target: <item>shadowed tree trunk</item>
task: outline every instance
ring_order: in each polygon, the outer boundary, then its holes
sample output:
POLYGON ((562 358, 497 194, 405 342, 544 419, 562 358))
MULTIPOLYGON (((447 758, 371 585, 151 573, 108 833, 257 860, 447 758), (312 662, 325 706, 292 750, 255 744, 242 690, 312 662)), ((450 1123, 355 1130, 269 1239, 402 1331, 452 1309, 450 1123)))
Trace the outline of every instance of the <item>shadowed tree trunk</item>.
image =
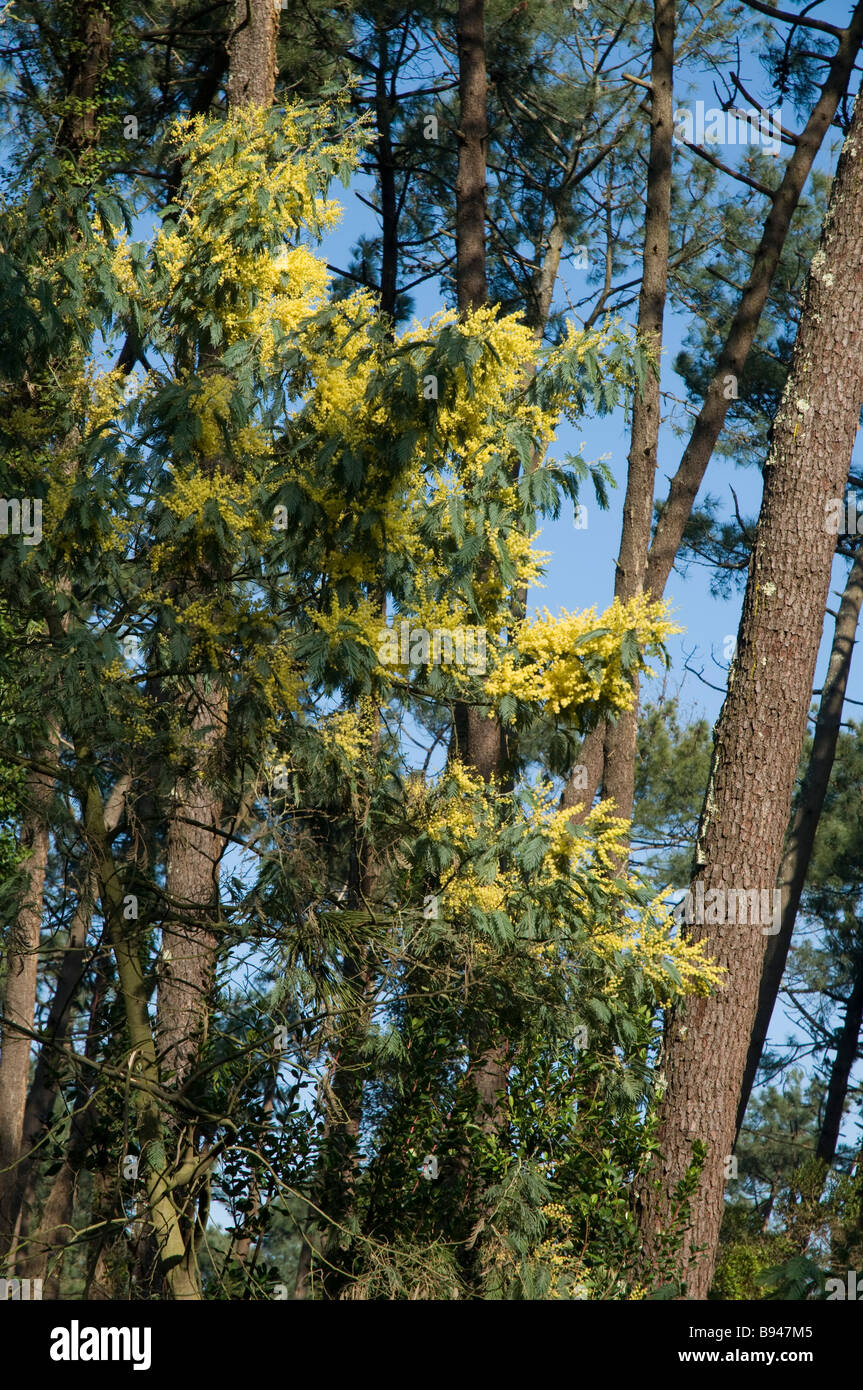
POLYGON ((782 893, 782 914, 780 932, 768 938, 759 992, 757 1012, 749 1047, 737 1113, 736 1130, 739 1135, 763 1051, 790 948, 796 918, 812 854, 817 829, 831 775, 840 728, 843 707, 863 596, 863 551, 862 547, 855 557, 841 601, 835 624, 833 642, 805 778, 789 831, 779 876, 779 886, 782 893))
POLYGON ((843 1022, 837 1043, 836 1054, 831 1071, 824 1113, 816 1151, 817 1157, 829 1165, 835 1158, 851 1071, 857 1058, 860 1030, 863 1023, 863 957, 858 956, 853 987, 846 1004, 843 1022))
MULTIPOLYGON (((0 1173, 0 1188, 11 1208, 15 1223, 20 1219, 29 1226, 35 1199, 37 1164, 36 1147, 50 1123, 58 1092, 63 1064, 57 1050, 67 1044, 75 997, 83 979, 86 966, 85 947, 97 890, 97 879, 92 863, 88 861, 78 887, 78 898, 44 1032, 44 1036, 24 1109, 19 1164, 8 1174, 0 1173)), ((106 807, 106 824, 109 834, 116 830, 123 811, 125 796, 131 780, 126 775, 115 784, 106 807)), ((24 1277, 44 1277, 44 1272, 25 1269, 24 1277)))
POLYGON ((235 0, 231 33, 228 40, 229 72, 227 87, 228 104, 232 108, 252 105, 268 107, 272 105, 276 74, 276 47, 279 7, 273 0, 235 0))
MULTIPOLYGON (((166 915, 158 972, 157 1035, 161 1078, 173 1088, 181 1089, 193 1074, 207 1036, 218 946, 219 868, 225 842, 222 832, 223 804, 219 788, 221 760, 228 719, 228 691, 221 677, 216 672, 208 679, 201 675, 191 681, 186 692, 187 718, 195 749, 192 771, 176 787, 166 841, 166 915)), ((230 107, 273 105, 278 12, 271 0, 236 0, 228 45, 228 102, 230 107)), ((189 1191, 181 1205, 182 1271, 172 1270, 174 1297, 200 1298, 194 1252, 197 1203, 189 1191)), ((174 1123, 185 1168, 194 1171, 199 1137, 195 1127, 174 1123)), ((224 460, 215 457, 208 462, 213 471, 224 467, 224 460)), ((216 583, 220 577, 214 574, 204 578, 216 583)))
POLYGON ((712 1279, 723 1207, 725 1162, 733 1147, 737 1104, 756 1009, 765 942, 762 924, 733 925, 722 909, 728 890, 771 890, 776 882, 808 710, 835 545, 826 524, 825 503, 843 495, 863 397, 863 100, 858 99, 833 184, 819 248, 813 259, 787 383, 773 428, 761 511, 752 552, 737 651, 715 736, 711 772, 697 839, 693 883, 725 921, 720 926, 696 922, 690 930, 726 971, 724 986, 708 998, 691 1000, 669 1017, 666 1041, 666 1087, 657 1139, 659 1156, 639 1196, 639 1223, 648 1270, 661 1236, 673 1222, 676 1189, 689 1168, 694 1140, 705 1144, 706 1155, 683 1244, 681 1270, 690 1297, 705 1299, 712 1279))
POLYGON ((456 265, 458 311, 465 313, 484 304, 487 298, 486 259, 486 226, 487 82, 485 52, 484 0, 459 0, 457 17, 460 110, 458 137, 458 169, 456 183, 456 265))
MULTIPOLYGON (((23 866, 26 878, 6 960, 6 984, 3 1008, 2 1050, 0 1054, 0 1257, 6 1256, 13 1244, 19 1215, 17 1164, 21 1154, 28 1083, 32 1031, 34 1025, 37 982, 38 951, 40 942, 43 898, 50 838, 48 813, 53 796, 53 780, 46 774, 34 771, 28 775, 24 797, 24 819, 20 842, 28 854, 23 866)), ((56 740, 50 754, 56 754, 56 740)))

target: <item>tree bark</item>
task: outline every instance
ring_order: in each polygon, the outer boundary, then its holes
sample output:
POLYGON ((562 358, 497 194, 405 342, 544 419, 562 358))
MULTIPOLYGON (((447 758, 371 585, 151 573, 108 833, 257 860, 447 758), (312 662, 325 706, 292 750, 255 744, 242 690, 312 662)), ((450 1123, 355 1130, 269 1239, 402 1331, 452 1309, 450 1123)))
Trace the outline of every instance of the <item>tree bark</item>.
POLYGON ((226 721, 226 696, 217 686, 206 692, 200 679, 195 681, 189 697, 190 733, 198 738, 198 771, 203 774, 179 785, 168 829, 166 848, 166 897, 171 921, 163 923, 163 938, 158 970, 159 990, 157 1028, 162 1076, 167 1084, 182 1086, 190 1075, 205 1039, 210 1008, 217 944, 216 925, 219 908, 219 866, 224 843, 220 830, 222 802, 214 788, 215 764, 224 737, 226 721))
POLYGON ((768 1033, 774 1007, 780 989, 801 898, 813 850, 816 833, 832 771, 863 595, 863 551, 862 547, 856 554, 841 601, 806 774, 788 834, 779 877, 779 887, 782 893, 782 914, 779 934, 768 938, 760 985, 756 1017, 750 1041, 737 1112, 736 1131, 739 1135, 768 1033))
MULTIPOLYGON (((28 852, 25 864, 26 879, 6 961, 6 985, 3 1006, 2 1051, 0 1055, 0 1257, 5 1257, 13 1243, 19 1213, 16 1198, 18 1183, 17 1165, 21 1156, 31 1048, 30 1033, 34 1027, 43 897, 50 839, 48 814, 54 791, 53 780, 44 773, 35 771, 28 774, 24 804, 24 820, 21 837, 22 845, 28 852)), ((55 760, 57 743, 54 739, 49 761, 55 760)))
MULTIPOLYGON (((219 865, 225 842, 220 832, 222 805, 213 780, 227 724, 227 693, 216 678, 208 688, 202 678, 197 678, 190 693, 191 732, 199 738, 198 769, 202 774, 177 789, 177 800, 168 831, 166 851, 166 895, 178 917, 169 928, 160 961, 157 1026, 163 1071, 180 1087, 192 1072, 206 1034, 217 942, 215 931, 219 898, 219 865)), ((227 89, 229 107, 272 106, 276 73, 275 56, 278 15, 272 0, 235 0, 232 30, 228 40, 229 70, 227 89)))
MULTIPOLYGON (((693 891, 772 889, 776 882, 809 703, 835 544, 825 519, 825 501, 843 495, 863 397, 863 100, 858 99, 833 184, 821 239, 810 270, 802 316, 780 409, 773 425, 762 507, 751 558, 737 651, 715 737, 711 772, 696 845, 693 891)), ((669 1022, 665 1068, 667 1083, 658 1132, 660 1172, 640 1193, 639 1224, 647 1261, 673 1218, 676 1189, 690 1163, 693 1139, 705 1143, 706 1156, 682 1249, 682 1270, 690 1297, 705 1299, 712 1279, 723 1207, 725 1158, 732 1150, 738 1097, 756 1008, 765 941, 761 924, 716 929, 696 922, 691 931, 727 972, 723 988, 674 1012, 669 1022)))
POLYGON ((228 103, 231 108, 251 105, 268 107, 272 105, 276 75, 276 44, 279 22, 279 11, 273 0, 235 0, 232 27, 228 41, 229 71, 227 90, 228 103))
POLYGON ((395 163, 392 141, 392 128, 393 107, 387 87, 388 47, 388 34, 382 29, 378 43, 378 64, 375 70, 375 110, 377 130, 376 159, 380 186, 382 237, 380 290, 380 310, 391 322, 395 320, 399 255, 398 226, 398 204, 396 192, 395 163))
POLYGON ((459 0, 457 21, 460 107, 458 169, 456 183, 456 258, 457 300, 459 311, 465 313, 484 304, 487 299, 486 256, 486 220, 487 82, 485 52, 484 0, 459 0))

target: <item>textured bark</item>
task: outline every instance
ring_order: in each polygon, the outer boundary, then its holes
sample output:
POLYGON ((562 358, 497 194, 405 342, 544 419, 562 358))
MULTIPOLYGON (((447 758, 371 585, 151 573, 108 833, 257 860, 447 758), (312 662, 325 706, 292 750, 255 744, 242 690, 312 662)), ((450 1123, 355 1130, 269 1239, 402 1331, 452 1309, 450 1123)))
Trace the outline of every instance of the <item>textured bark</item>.
POLYGON ((82 901, 71 924, 68 946, 65 953, 46 1029, 50 1041, 42 1044, 32 1084, 27 1095, 22 1122, 18 1163, 8 1171, 0 1173, 0 1202, 9 1215, 8 1227, 11 1231, 21 1219, 28 1224, 35 1195, 34 1189, 36 1158, 34 1147, 50 1122, 59 1086, 58 1058, 51 1044, 65 1044, 75 994, 83 977, 84 944, 89 926, 92 904, 82 901))
MULTIPOLYGON (((863 40, 863 2, 855 5, 850 24, 842 32, 820 94, 803 129, 771 203, 748 281, 742 292, 713 377, 665 501, 649 549, 644 587, 658 598, 662 596, 698 492, 725 421, 731 400, 726 397, 727 376, 741 377, 755 336, 789 229, 810 172, 851 77, 863 40)), ((576 794, 572 803, 578 807, 573 820, 583 819, 601 782, 593 772, 600 762, 599 750, 604 750, 607 730, 604 723, 587 735, 579 759, 591 772, 586 790, 576 794)))
POLYGON ((98 95, 100 82, 108 68, 113 42, 113 6, 105 0, 81 0, 76 8, 79 18, 78 34, 70 50, 66 76, 67 104, 57 132, 57 147, 71 151, 76 160, 96 144, 98 137, 98 95))
POLYGON ((224 843, 220 830, 222 811, 221 799, 213 784, 215 764, 225 734, 227 701, 224 691, 216 687, 207 692, 200 679, 195 681, 189 696, 190 733, 196 741, 198 775, 179 785, 166 842, 166 897, 171 919, 163 924, 163 942, 158 971, 159 992, 157 1026, 161 1072, 166 1083, 181 1086, 188 1079, 205 1040, 211 1000, 217 943, 216 926, 219 909, 219 866, 224 843))
POLYGON ((837 1044, 836 1054, 831 1071, 825 1107, 816 1153, 825 1163, 832 1164, 835 1157, 851 1071, 857 1058, 861 1024, 863 1020, 863 959, 858 959, 853 987, 847 1002, 842 1027, 837 1044))
POLYGON ((235 0, 232 28, 228 41, 229 69, 227 92, 229 106, 233 108, 251 105, 268 107, 272 104, 276 74, 276 43, 279 21, 279 11, 272 0, 235 0))
POLYGON ((806 774, 788 834, 779 877, 779 886, 782 892, 782 917, 779 934, 769 937, 765 954, 755 1022, 751 1036, 738 1107, 736 1127, 739 1134, 764 1047, 789 952, 796 918, 813 850, 817 828, 830 779, 841 723, 842 713, 863 596, 863 551, 862 547, 855 557, 841 601, 834 628, 833 641, 806 774))
MULTIPOLYGON (((456 240, 458 309, 464 314, 483 305, 487 299, 486 254, 486 228, 487 76, 486 72, 484 0, 458 0, 458 37, 460 116, 458 173, 456 183, 456 240)), ((475 1056, 473 1079, 477 1095, 477 1121, 488 1133, 488 1124, 495 1128, 502 1122, 508 1076, 507 1044, 496 1040, 492 1019, 475 1056)), ((485 708, 468 707, 465 718, 467 763, 487 782, 499 773, 504 752, 501 722, 485 708)))
MULTIPOLYGON (((23 866, 26 878, 6 960, 6 980, 0 1060, 0 1257, 5 1257, 12 1244, 18 1219, 17 1186, 17 1166, 21 1154, 31 1046, 30 1034, 34 1025, 43 898, 50 839, 48 814, 53 794, 53 780, 43 772, 30 772, 25 789, 21 841, 28 854, 23 866)), ((51 751, 51 762, 56 755, 56 740, 51 751)))
POLYGON ((395 319, 399 254, 398 229, 398 210, 395 177, 395 163, 391 131, 393 108, 387 81, 388 61, 388 34, 382 30, 379 36, 378 51, 378 65, 375 71, 375 111, 377 131, 376 154, 380 192, 382 249, 381 253, 380 312, 390 320, 395 319))
MULTIPOLYGON (((19 1163, 8 1174, 0 1172, 0 1190, 9 1204, 14 1222, 20 1218, 28 1229, 35 1201, 37 1172, 37 1145, 50 1124, 59 1088, 62 1065, 59 1050, 67 1044, 74 1002, 84 976, 86 961, 85 947, 97 890, 97 877, 91 863, 84 873, 45 1028, 32 1082, 27 1094, 23 1120, 19 1163)), ((126 776, 118 780, 108 800, 105 819, 108 832, 113 834, 122 815, 130 778, 126 776)), ((25 1259, 24 1277, 46 1277, 44 1268, 31 1269, 25 1259)), ((47 1217, 43 1214, 41 1225, 45 1226, 47 1217)))
POLYGON ((142 1156, 141 1173, 161 1269, 171 1297, 178 1300, 200 1300, 201 1294, 196 1278, 191 1277, 185 1261, 187 1246, 178 1209, 173 1200, 170 1174, 164 1149, 162 1110, 155 1093, 161 1081, 149 1010, 150 987, 141 961, 136 923, 126 919, 124 911, 125 893, 121 874, 112 856, 99 789, 91 785, 86 798, 85 826, 94 861, 98 865, 100 902, 116 958, 119 993, 123 1004, 130 1048, 127 1064, 134 1107, 134 1133, 142 1156))
MULTIPOLYGON (((220 753, 226 731, 228 696, 217 675, 209 682, 197 677, 189 691, 188 710, 190 731, 196 746, 195 773, 177 788, 166 842, 166 893, 171 919, 163 928, 163 948, 159 964, 157 1029, 163 1078, 180 1087, 193 1071, 206 1035, 216 959, 217 938, 215 928, 219 910, 219 865, 225 842, 221 833, 222 801, 216 786, 220 753)), ((275 44, 279 17, 271 0, 236 0, 232 32, 228 40, 229 68, 227 90, 230 107, 273 105, 275 77, 275 44)), ((209 466, 219 469, 223 461, 214 458, 209 466)))
MULTIPOLYGON (((773 889, 779 869, 794 780, 804 735, 835 544, 825 524, 825 501, 843 495, 863 397, 863 100, 858 100, 836 172, 819 248, 813 259, 787 383, 773 429, 762 506, 751 557, 737 651, 715 736, 712 767, 696 845, 693 889, 773 889)), ((756 1008, 765 941, 761 924, 713 927, 696 923, 690 931, 727 971, 724 987, 708 998, 691 1000, 670 1018, 666 1044, 666 1089, 658 1132, 659 1172, 640 1194, 639 1219, 646 1261, 673 1218, 675 1189, 688 1168, 694 1139, 705 1143, 706 1155, 681 1256, 689 1297, 706 1298, 714 1267, 723 1205, 725 1159, 733 1146, 737 1102, 756 1008)))
POLYGON ((486 261, 486 210, 487 84, 485 50, 484 0, 459 0, 457 19, 460 109, 458 167, 456 183, 456 255, 457 299, 459 311, 465 313, 485 303, 487 298, 486 261))

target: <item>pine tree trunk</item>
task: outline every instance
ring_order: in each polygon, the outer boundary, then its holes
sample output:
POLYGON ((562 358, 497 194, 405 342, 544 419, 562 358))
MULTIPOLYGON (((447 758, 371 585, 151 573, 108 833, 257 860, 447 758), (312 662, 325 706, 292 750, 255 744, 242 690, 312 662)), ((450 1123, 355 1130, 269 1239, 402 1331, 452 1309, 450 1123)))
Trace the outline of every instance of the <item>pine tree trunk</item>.
MULTIPOLYGON (((813 259, 789 376, 773 429, 761 511, 751 558, 737 651, 715 736, 711 773, 697 840, 693 890, 772 889, 776 882, 808 710, 835 545, 826 524, 825 502, 843 495, 863 397, 863 100, 858 99, 834 180, 820 245, 813 259)), ((690 1298, 705 1299, 712 1278, 723 1208, 725 1161, 733 1146, 737 1104, 757 1002, 765 942, 761 922, 754 925, 692 926, 693 939, 706 941, 713 957, 727 970, 724 988, 673 1013, 668 1030, 665 1072, 668 1079, 658 1135, 660 1170, 641 1194, 639 1222, 647 1261, 655 1251, 658 1237, 671 1224, 677 1186, 691 1161, 693 1139, 706 1144, 706 1155, 683 1248, 682 1267, 690 1298)))
POLYGON ((863 595, 863 551, 862 547, 857 553, 846 583, 835 624, 833 641, 806 774, 789 831, 779 876, 779 886, 782 893, 782 914, 780 932, 768 938, 759 993, 757 1013, 749 1047, 737 1114, 736 1129, 739 1134, 754 1083, 782 980, 813 849, 817 829, 832 771, 863 595))
POLYGON ((276 47, 279 11, 273 0, 235 0, 231 33, 228 40, 229 70, 227 93, 229 108, 251 106, 272 106, 276 76, 276 47))
POLYGON ((224 843, 220 830, 222 803, 214 789, 215 765, 224 737, 226 721, 226 696, 222 689, 204 690, 201 678, 195 681, 189 696, 189 722, 191 735, 197 738, 199 775, 178 787, 166 843, 166 897, 171 920, 164 923, 158 974, 159 986, 157 1027, 162 1078, 167 1084, 182 1086, 189 1077, 205 1039, 210 1009, 217 942, 216 927, 219 908, 219 865, 224 843))
MULTIPOLYGON (((3 1005, 2 1051, 0 1055, 0 1259, 11 1250, 19 1217, 17 1166, 21 1155, 31 1047, 30 1033, 34 1026, 43 898, 50 840, 48 814, 54 791, 52 778, 41 772, 32 772, 28 775, 24 799, 24 819, 21 842, 28 855, 23 864, 26 880, 12 933, 12 940, 6 959, 6 984, 3 1005)), ((56 755, 56 740, 49 754, 51 762, 56 755)))
POLYGON ((458 52, 460 109, 458 169, 456 184, 456 268, 458 309, 464 313, 483 305, 487 298, 486 259, 486 218, 487 78, 486 74, 484 0, 458 0, 458 52))

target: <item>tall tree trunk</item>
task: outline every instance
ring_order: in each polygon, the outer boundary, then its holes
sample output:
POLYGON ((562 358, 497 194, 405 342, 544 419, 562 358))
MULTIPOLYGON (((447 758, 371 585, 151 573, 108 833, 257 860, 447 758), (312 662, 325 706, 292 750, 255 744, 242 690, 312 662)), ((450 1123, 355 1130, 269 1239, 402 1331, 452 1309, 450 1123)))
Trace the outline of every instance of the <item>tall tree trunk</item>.
POLYGON ((763 1051, 790 948, 796 918, 812 854, 817 829, 831 775, 841 723, 842 713, 863 596, 863 550, 862 546, 856 554, 842 597, 835 623, 833 641, 806 774, 788 834, 779 877, 779 887, 782 893, 782 912, 780 932, 768 938, 759 990, 757 1013, 751 1037, 737 1111, 736 1131, 739 1135, 763 1051))
MULTIPOLYGON (((23 865, 26 878, 6 960, 6 980, 0 1060, 0 1257, 5 1257, 11 1248, 18 1219, 18 1165, 21 1155, 31 1047, 31 1033, 34 1026, 43 897, 50 841, 49 812, 54 790, 53 780, 45 772, 29 772, 24 797, 24 817, 21 842, 28 855, 23 865)), ((56 738, 50 751, 51 762, 56 757, 56 738)))
MULTIPOLYGON (((458 309, 463 315, 487 303, 486 242, 487 184, 487 79, 485 49, 485 0, 458 0, 458 43, 460 104, 458 173, 456 183, 456 264, 458 309)), ((478 1102, 477 1121, 486 1133, 499 1127, 502 1122, 509 1067, 506 1042, 496 1038, 492 1020, 483 1038, 477 1041, 478 1052, 472 1071, 478 1102)), ((499 720, 483 707, 469 706, 466 713, 467 763, 487 782, 499 773, 502 759, 502 730, 499 720)))
POLYGON ((863 1021, 863 957, 857 957, 853 988, 846 1004, 845 1013, 830 1077, 824 1113, 816 1151, 817 1157, 829 1165, 835 1158, 851 1071, 857 1058, 861 1025, 863 1021))
MULTIPOLYGON (((97 1127, 98 1111, 95 1094, 82 1082, 78 1085, 75 1107, 71 1120, 69 1140, 64 1153, 63 1161, 48 1191, 37 1229, 27 1240, 17 1265, 22 1277, 41 1278, 44 1284, 43 1297, 59 1299, 63 1252, 75 1234, 73 1217, 78 1178, 90 1152, 92 1136, 97 1127)), ((99 970, 91 995, 88 1027, 84 1050, 84 1056, 93 1060, 98 1052, 101 1027, 104 1021, 101 1012, 107 990, 107 977, 99 970)), ((23 1198, 23 1217, 28 1219, 32 1204, 36 1177, 35 1166, 31 1164, 28 1174, 28 1189, 23 1198)))
MULTIPOLYGON (((776 882, 810 698, 835 544, 824 517, 826 500, 843 496, 863 395, 863 99, 858 99, 834 180, 819 249, 814 256, 788 379, 773 429, 761 511, 752 552, 737 651, 715 737, 711 772, 696 845, 693 889, 710 893, 738 889, 771 890, 776 882)), ((706 1155, 683 1246, 682 1265, 690 1297, 706 1298, 714 1267, 723 1207, 725 1157, 731 1154, 740 1086, 756 1008, 765 942, 761 922, 746 927, 693 925, 692 933, 727 971, 723 988, 674 1012, 669 1022, 665 1070, 667 1082, 658 1134, 659 1174, 641 1193, 639 1221, 646 1259, 654 1255, 658 1236, 671 1225, 677 1188, 691 1161, 693 1139, 705 1143, 706 1155)))
MULTIPOLYGON (((486 246, 487 174, 487 76, 486 72, 484 0, 459 0, 457 19, 460 105, 458 167, 456 183, 456 280, 458 309, 463 316, 487 303, 486 246)), ((498 720, 482 709, 470 706, 463 724, 467 745, 467 760, 486 781, 497 771, 501 758, 501 728, 498 720)))
MULTIPOLYGON (((197 746, 192 774, 177 786, 166 841, 166 897, 170 921, 165 923, 158 975, 157 1029, 160 1067, 164 1081, 180 1090, 194 1072, 207 1036, 218 947, 219 868, 225 842, 221 828, 224 807, 218 787, 221 758, 228 723, 228 690, 219 674, 194 677, 187 692, 189 724, 197 746)), ((235 0, 232 29, 227 42, 229 61, 227 92, 229 107, 271 106, 274 98, 278 12, 271 0, 235 0)), ((168 1265, 175 1297, 200 1297, 194 1254, 196 1214, 191 1192, 182 1205, 189 1214, 178 1221, 182 1252, 179 1264, 168 1265)), ((195 1127, 174 1124, 185 1167, 192 1171, 200 1137, 195 1127)), ((209 462, 214 471, 225 466, 219 458, 209 462)))
POLYGON ((276 75, 276 46, 279 10, 272 0, 234 0, 232 28, 228 41, 229 69, 227 92, 229 108, 252 106, 272 106, 276 75))
MULTIPOLYGON (((85 824, 88 841, 99 871, 99 896, 116 958, 119 994, 123 1005, 130 1049, 126 1064, 134 1113, 134 1130, 141 1157, 141 1172, 162 1273, 170 1296, 178 1300, 200 1300, 198 1281, 188 1275, 186 1235, 173 1194, 174 1185, 165 1149, 162 1102, 157 1098, 160 1087, 160 1074, 149 1009, 150 987, 142 962, 136 921, 125 916, 125 894, 122 876, 111 851, 100 793, 92 783, 86 794, 85 824)), ((80 765, 87 763, 86 750, 77 750, 80 765)))
MULTIPOLYGON (((813 164, 847 88, 863 41, 863 0, 858 0, 847 28, 843 30, 824 83, 771 202, 748 282, 743 290, 706 395, 664 503, 648 553, 644 588, 658 599, 663 594, 693 506, 724 423, 731 400, 727 390, 729 378, 741 379, 790 227, 813 164)), ((565 793, 574 809, 573 820, 583 820, 603 777, 607 728, 603 722, 585 736, 578 762, 588 769, 587 788, 579 791, 570 782, 565 793)))
MULTIPOLYGON (((97 890, 97 877, 92 863, 88 862, 82 874, 75 908, 32 1082, 26 1098, 22 1129, 19 1164, 9 1173, 0 1173, 0 1190, 11 1207, 14 1220, 22 1219, 29 1225, 34 1204, 37 1161, 37 1145, 51 1121, 63 1067, 56 1050, 66 1045, 75 997, 83 979, 86 967, 85 947, 97 890)), ((131 779, 125 775, 114 785, 106 806, 106 828, 111 835, 116 829, 124 808, 125 798, 131 779)), ((45 1277, 39 1269, 29 1277, 45 1277)))
POLYGON ((217 760, 225 734, 226 716, 226 694, 214 683, 209 692, 200 677, 193 682, 188 699, 190 733, 198 739, 197 775, 177 787, 175 807, 169 823, 166 846, 166 897, 170 921, 164 924, 158 975, 159 982, 157 1027, 162 1077, 167 1084, 182 1086, 191 1074, 205 1039, 210 1009, 217 941, 216 928, 219 906, 219 865, 224 843, 220 831, 222 802, 214 787, 217 760))
POLYGON ((487 172, 486 167, 487 141, 487 82, 485 52, 484 0, 459 0, 457 21, 460 107, 458 165, 456 184, 456 272, 458 309, 463 314, 484 304, 487 300, 486 247, 487 172))
MULTIPOLYGON (((192 734, 198 739, 197 768, 201 775, 178 787, 166 844, 166 893, 173 920, 166 934, 159 969, 157 1028, 163 1072, 174 1084, 181 1087, 192 1071, 205 1038, 215 964, 217 939, 215 933, 219 899, 219 865, 225 842, 221 834, 222 804, 214 785, 227 722, 227 693, 217 679, 209 683, 199 676, 189 690, 189 718, 192 734)), ((229 70, 227 89, 229 106, 271 105, 274 97, 276 39, 279 15, 271 0, 235 0, 232 29, 228 40, 229 70)))
POLYGON ((382 235, 380 290, 380 311, 391 321, 395 320, 399 255, 398 228, 398 212, 395 175, 395 163, 391 131, 393 111, 388 85, 388 33, 382 29, 378 41, 378 64, 375 70, 375 112, 377 131, 376 158, 380 188, 382 235))
MULTIPOLYGON (((615 578, 615 596, 625 602, 643 593, 651 530, 660 423, 660 361, 667 290, 672 188, 674 51, 676 0, 655 0, 651 72, 651 126, 647 181, 643 271, 639 296, 638 333, 644 347, 656 358, 656 371, 648 370, 642 389, 633 399, 631 437, 621 539, 615 578)), ((605 733, 603 795, 614 800, 614 814, 631 819, 634 798, 638 687, 635 681, 633 707, 607 726, 605 733)), ((565 805, 576 805, 570 778, 565 805)))

